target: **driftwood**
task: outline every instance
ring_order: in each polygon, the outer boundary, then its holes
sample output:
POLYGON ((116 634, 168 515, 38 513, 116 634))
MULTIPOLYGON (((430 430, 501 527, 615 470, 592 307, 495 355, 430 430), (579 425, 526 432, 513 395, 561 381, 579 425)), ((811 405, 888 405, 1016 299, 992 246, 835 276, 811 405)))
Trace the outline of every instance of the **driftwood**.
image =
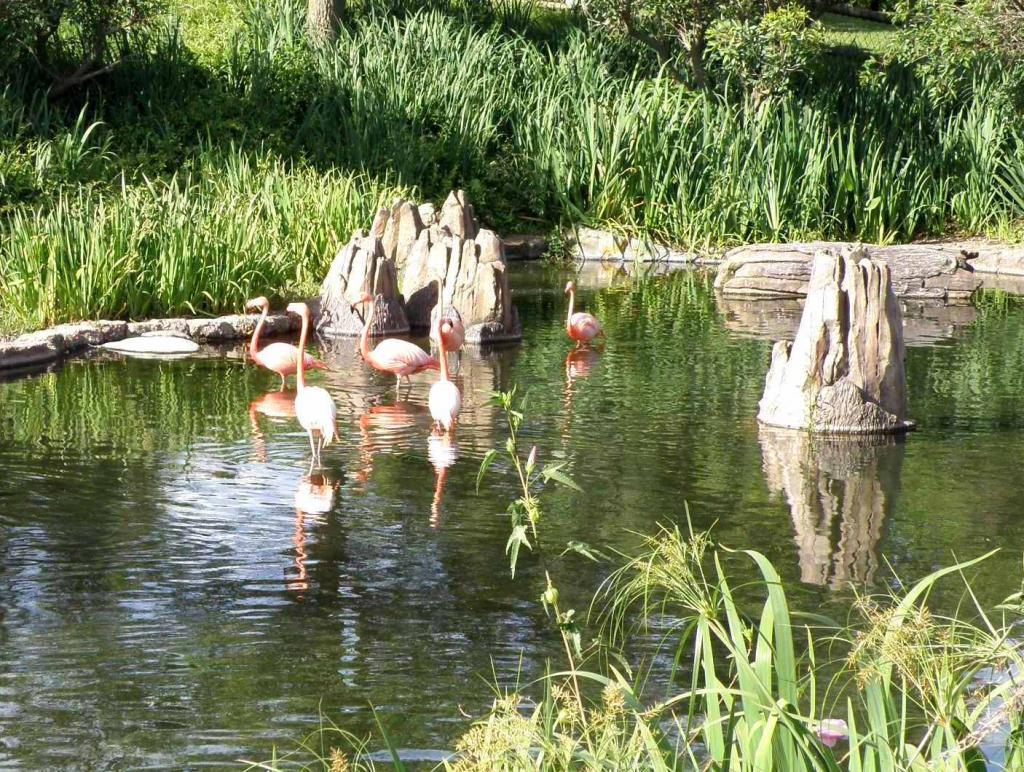
POLYGON ((885 263, 868 259, 864 249, 854 249, 841 256, 824 250, 815 256, 807 299, 795 342, 779 341, 774 347, 758 419, 767 425, 826 433, 899 433, 913 427, 907 420, 901 311, 892 289, 889 270, 885 263))
POLYGON ((811 274, 811 264, 815 254, 821 250, 848 251, 857 246, 870 258, 884 263, 889 267, 894 293, 901 298, 966 303, 983 282, 970 263, 978 255, 955 245, 937 244, 917 244, 882 247, 857 245, 839 242, 812 242, 788 244, 761 244, 742 247, 729 251, 716 276, 715 287, 727 297, 799 297, 807 295, 811 274))

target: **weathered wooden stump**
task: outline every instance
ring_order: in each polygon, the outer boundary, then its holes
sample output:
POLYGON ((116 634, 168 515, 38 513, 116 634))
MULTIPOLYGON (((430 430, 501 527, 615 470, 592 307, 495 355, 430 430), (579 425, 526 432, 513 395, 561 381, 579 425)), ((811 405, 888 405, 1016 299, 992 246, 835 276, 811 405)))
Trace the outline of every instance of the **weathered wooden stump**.
POLYGON ((757 419, 767 425, 825 433, 866 434, 905 432, 914 426, 906 418, 906 402, 902 319, 886 263, 868 259, 864 250, 855 247, 842 256, 826 250, 815 255, 805 306, 795 341, 776 342, 757 419))

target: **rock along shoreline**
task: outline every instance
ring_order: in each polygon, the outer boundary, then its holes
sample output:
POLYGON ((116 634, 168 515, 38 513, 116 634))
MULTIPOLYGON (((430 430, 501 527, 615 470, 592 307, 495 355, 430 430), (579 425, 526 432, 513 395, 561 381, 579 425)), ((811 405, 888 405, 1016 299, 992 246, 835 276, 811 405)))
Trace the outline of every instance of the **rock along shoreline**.
MULTIPOLYGON (((212 318, 170 318, 131 322, 104 320, 62 324, 40 331, 26 333, 7 341, 0 341, 0 371, 41 367, 106 343, 120 341, 126 338, 160 333, 189 339, 197 343, 215 343, 250 338, 259 318, 258 314, 246 315, 229 315, 212 318)), ((268 316, 263 331, 268 337, 297 331, 301 323, 298 317, 283 313, 276 313, 268 316)))

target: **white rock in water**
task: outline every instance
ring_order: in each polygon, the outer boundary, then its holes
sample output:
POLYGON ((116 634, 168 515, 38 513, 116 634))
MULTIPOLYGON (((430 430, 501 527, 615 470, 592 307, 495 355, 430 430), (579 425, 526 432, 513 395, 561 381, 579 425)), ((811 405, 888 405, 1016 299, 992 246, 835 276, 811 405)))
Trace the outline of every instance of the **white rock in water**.
POLYGON ((127 354, 152 355, 178 355, 195 353, 199 348, 198 344, 191 340, 171 335, 158 336, 148 335, 143 337, 134 337, 106 343, 102 345, 103 348, 127 354))

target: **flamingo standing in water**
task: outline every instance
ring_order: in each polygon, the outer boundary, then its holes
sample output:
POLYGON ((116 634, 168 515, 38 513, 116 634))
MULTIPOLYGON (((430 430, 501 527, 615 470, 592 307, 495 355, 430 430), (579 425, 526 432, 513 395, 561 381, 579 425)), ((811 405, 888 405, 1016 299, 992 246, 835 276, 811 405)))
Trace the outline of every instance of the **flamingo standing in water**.
POLYGON ((364 304, 370 302, 370 310, 366 317, 361 335, 359 349, 363 360, 377 370, 396 375, 396 389, 400 386, 403 376, 408 381, 410 375, 429 369, 438 369, 439 362, 418 346, 408 341, 395 338, 387 338, 381 341, 371 350, 369 344, 369 334, 375 310, 374 298, 368 294, 364 294, 360 302, 364 304))
POLYGON ((439 345, 443 338, 444 348, 449 352, 461 352, 465 338, 465 327, 460 314, 454 306, 450 306, 444 312, 443 297, 444 286, 442 277, 437 277, 438 291, 438 300, 437 304, 438 314, 431 326, 430 339, 439 345), (446 333, 440 329, 441 322, 446 319, 451 322, 451 329, 446 333))
MULTIPOLYGON (((266 297, 261 296, 246 302, 246 310, 261 310, 261 315, 253 334, 250 345, 250 356, 257 364, 278 374, 281 378, 281 391, 285 390, 285 377, 296 372, 299 353, 299 349, 294 345, 282 342, 274 342, 262 349, 259 348, 259 338, 269 312, 269 302, 266 297)), ((309 354, 303 353, 303 360, 306 369, 326 369, 326 365, 309 354)))
POLYGON ((432 385, 429 393, 428 404, 431 415, 440 433, 452 433, 461 409, 461 395, 457 386, 450 380, 447 359, 447 351, 445 343, 445 334, 451 332, 451 322, 447 319, 442 319, 439 327, 440 359, 440 380, 432 385))
MULTIPOLYGON (((321 449, 337 438, 336 419, 336 407, 333 399, 324 388, 305 385, 305 357, 297 359, 296 381, 297 391, 295 399, 295 414, 300 424, 308 434, 313 455, 312 463, 319 462, 321 449)), ((293 303, 286 306, 289 312, 298 314, 302 318, 302 323, 298 349, 301 355, 304 351, 310 324, 310 314, 308 306, 304 303, 293 303)))
POLYGON ((565 293, 569 295, 569 303, 566 324, 566 331, 570 338, 577 342, 577 346, 590 343, 598 336, 604 337, 604 332, 598 319, 591 314, 583 312, 573 312, 575 296, 575 282, 569 281, 565 288, 565 293))

